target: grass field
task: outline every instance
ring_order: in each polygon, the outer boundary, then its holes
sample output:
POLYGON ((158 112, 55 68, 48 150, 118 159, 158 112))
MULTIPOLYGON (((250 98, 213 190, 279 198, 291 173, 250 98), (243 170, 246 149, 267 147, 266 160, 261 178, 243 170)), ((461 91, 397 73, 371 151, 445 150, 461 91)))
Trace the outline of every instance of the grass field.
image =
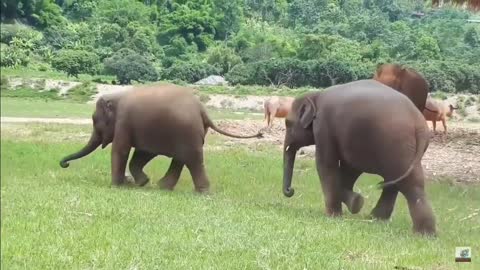
MULTIPOLYGON (((31 98, 1 97, 1 116, 16 117, 34 117, 57 118, 90 118, 93 112, 94 108, 93 104, 80 103, 58 100, 35 98, 31 98)), ((210 117, 213 119, 259 119, 263 118, 263 115, 253 114, 246 112, 235 112, 224 110, 212 109, 208 109, 210 117)))
POLYGON ((364 175, 356 187, 367 199, 364 208, 357 216, 346 212, 342 218, 327 218, 324 214, 323 197, 312 159, 297 160, 294 178, 295 196, 286 199, 281 192, 282 166, 281 152, 267 145, 251 146, 255 149, 235 145, 225 146, 223 137, 209 135, 206 144, 206 164, 212 187, 211 195, 198 195, 192 192, 193 186, 189 173, 185 169, 175 192, 158 191, 156 184, 168 165, 167 158, 157 158, 147 166, 146 171, 153 180, 144 188, 110 188, 110 155, 109 148, 95 152, 81 160, 74 161, 68 169, 62 169, 58 164, 59 158, 79 149, 88 138, 90 131, 89 126, 5 124, 2 128, 1 145, 1 194, 2 242, 1 269, 395 269, 479 269, 479 262, 476 255, 480 249, 480 221, 478 216, 468 218, 480 204, 480 186, 456 186, 445 183, 429 182, 427 191, 436 215, 439 236, 435 239, 416 236, 411 231, 411 222, 404 198, 399 197, 391 222, 371 222, 367 216, 381 193, 374 186, 380 180, 377 176, 364 175), (471 264, 456 265, 454 261, 455 246, 471 246, 474 258, 471 264))

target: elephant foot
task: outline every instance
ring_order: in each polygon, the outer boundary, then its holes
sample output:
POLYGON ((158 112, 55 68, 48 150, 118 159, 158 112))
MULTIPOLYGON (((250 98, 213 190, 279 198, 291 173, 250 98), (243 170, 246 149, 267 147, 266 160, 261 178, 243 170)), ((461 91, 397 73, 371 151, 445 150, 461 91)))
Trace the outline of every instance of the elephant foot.
POLYGON ((171 180, 167 178, 162 178, 158 183, 159 188, 162 190, 173 191, 176 183, 172 183, 172 180, 171 180))
POLYGON ((392 211, 390 211, 384 208, 378 207, 377 207, 373 209, 370 215, 372 218, 380 220, 389 220, 392 211))
POLYGON ((205 195, 210 193, 210 191, 208 187, 202 187, 200 188, 195 188, 195 192, 199 194, 205 194, 205 195))
POLYGON ((349 199, 346 203, 346 205, 349 211, 353 214, 357 214, 362 208, 364 204, 364 197, 357 193, 354 193, 349 199))
POLYGON ((148 177, 142 177, 138 179, 135 179, 135 183, 136 185, 141 187, 146 185, 150 180, 148 177))

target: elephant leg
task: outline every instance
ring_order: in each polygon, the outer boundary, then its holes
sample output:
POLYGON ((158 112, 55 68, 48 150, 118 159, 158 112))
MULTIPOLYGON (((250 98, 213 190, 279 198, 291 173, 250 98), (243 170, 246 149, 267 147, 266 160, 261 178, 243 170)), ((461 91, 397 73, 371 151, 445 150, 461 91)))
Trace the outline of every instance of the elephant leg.
POLYGON ((354 169, 347 165, 341 162, 340 170, 342 187, 342 201, 347 207, 352 214, 355 214, 359 212, 363 206, 364 202, 363 198, 360 194, 353 191, 353 187, 356 181, 362 172, 354 169))
POLYGON ((149 178, 148 177, 144 172, 143 170, 144 166, 156 156, 155 154, 149 153, 141 150, 135 149, 135 150, 129 164, 129 169, 135 181, 135 185, 136 184, 140 186, 143 186, 149 182, 149 178))
POLYGON ((436 235, 435 222, 433 211, 427 199, 424 189, 424 174, 422 166, 418 164, 406 179, 398 184, 400 192, 404 195, 407 201, 410 214, 412 219, 414 231, 421 234, 436 235))
POLYGON ((166 173, 163 178, 159 181, 159 185, 161 189, 169 190, 173 190, 178 181, 185 163, 180 162, 180 161, 173 158, 172 159, 171 163, 166 173))
POLYGON ((125 171, 131 146, 125 135, 121 135, 121 133, 115 133, 117 134, 114 139, 112 144, 111 159, 111 167, 112 181, 112 185, 117 186, 124 184, 125 178, 125 171))
POLYGON ((371 213, 371 216, 378 219, 385 220, 389 219, 393 211, 396 200, 398 193, 398 189, 394 186, 390 187, 388 187, 382 190, 382 192, 378 201, 371 213))
POLYGON ((210 186, 208 178, 206 174, 203 157, 203 150, 201 150, 191 156, 190 161, 186 163, 186 165, 189 170, 192 177, 195 188, 195 192, 196 191, 200 193, 205 193, 209 191, 209 186, 210 186))
POLYGON ((332 162, 328 162, 323 158, 319 156, 323 154, 319 154, 320 151, 317 150, 316 156, 317 172, 319 176, 324 196, 326 210, 327 216, 338 216, 342 215, 342 193, 341 176, 340 171, 338 167, 338 163, 332 162))

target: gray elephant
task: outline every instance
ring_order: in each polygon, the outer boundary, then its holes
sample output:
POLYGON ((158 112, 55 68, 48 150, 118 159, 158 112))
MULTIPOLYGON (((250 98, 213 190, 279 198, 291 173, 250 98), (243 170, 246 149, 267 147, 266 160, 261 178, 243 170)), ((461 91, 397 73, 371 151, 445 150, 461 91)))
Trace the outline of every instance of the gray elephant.
POLYGON ((89 141, 85 147, 78 152, 67 156, 60 161, 61 167, 65 168, 69 166, 69 161, 83 157, 94 151, 100 145, 104 148, 112 142, 111 162, 112 185, 125 185, 125 171, 130 149, 134 147, 134 152, 129 164, 129 168, 136 185, 143 186, 150 180, 142 170, 148 162, 158 155, 163 155, 172 158, 170 166, 159 184, 162 189, 173 190, 184 166, 188 168, 193 179, 195 190, 199 192, 208 192, 210 184, 204 167, 203 148, 206 134, 209 127, 223 135, 238 138, 247 138, 262 137, 261 133, 250 136, 240 136, 228 133, 216 127, 208 116, 204 107, 194 93, 192 89, 169 84, 139 87, 129 91, 101 97, 96 104, 96 109, 93 115, 93 131, 89 141))
POLYGON ((380 198, 372 212, 373 216, 380 219, 387 219, 391 216, 399 190, 406 197, 413 222, 414 231, 427 234, 436 234, 435 219, 424 190, 424 173, 420 162, 429 144, 429 135, 428 128, 422 114, 405 95, 375 80, 361 80, 331 87, 322 92, 310 93, 295 99, 285 121, 286 131, 284 142, 284 168, 283 191, 285 196, 291 197, 294 193, 291 183, 296 153, 299 148, 310 145, 316 145, 316 165, 324 194, 327 214, 333 216, 342 215, 342 201, 353 214, 359 212, 363 205, 364 198, 353 190, 354 183, 362 173, 378 174, 384 178, 384 182, 380 185, 383 189, 380 198))

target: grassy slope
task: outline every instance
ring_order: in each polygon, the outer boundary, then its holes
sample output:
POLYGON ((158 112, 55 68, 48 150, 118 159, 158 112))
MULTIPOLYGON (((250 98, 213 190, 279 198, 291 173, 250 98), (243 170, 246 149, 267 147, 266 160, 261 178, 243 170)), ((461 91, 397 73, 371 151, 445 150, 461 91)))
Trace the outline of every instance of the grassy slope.
MULTIPOLYGON (((186 169, 175 192, 163 192, 155 188, 156 180, 163 175, 168 164, 167 158, 158 158, 148 165, 146 171, 154 180, 152 185, 139 189, 110 188, 110 149, 97 152, 72 164, 69 169, 61 169, 57 161, 64 155, 80 148, 90 132, 89 127, 58 125, 10 125, 2 128, 1 154, 2 242, 1 269, 77 269, 82 268, 123 269, 128 268, 151 269, 258 269, 391 269, 395 266, 402 266, 408 269, 454 269, 454 246, 471 246, 474 252, 480 250, 480 220, 476 217, 461 221, 480 205, 480 188, 455 186, 430 182, 428 190, 438 221, 439 238, 433 240, 415 236, 411 232, 411 223, 404 197, 399 197, 391 222, 368 222, 363 220, 378 198, 380 192, 373 187, 379 178, 364 175, 356 187, 366 198, 366 205, 359 215, 345 214, 344 218, 325 218, 322 194, 312 160, 299 160, 296 165, 294 184, 296 195, 288 199, 281 194, 282 160, 279 151, 260 146, 254 151, 239 147, 217 151, 207 150, 205 157, 213 193, 209 196, 199 196, 192 193, 192 182, 186 169)), ((223 145, 221 137, 208 135, 207 146, 223 145)), ((461 269, 478 269, 479 263, 474 257, 474 263, 462 265, 461 269)))

